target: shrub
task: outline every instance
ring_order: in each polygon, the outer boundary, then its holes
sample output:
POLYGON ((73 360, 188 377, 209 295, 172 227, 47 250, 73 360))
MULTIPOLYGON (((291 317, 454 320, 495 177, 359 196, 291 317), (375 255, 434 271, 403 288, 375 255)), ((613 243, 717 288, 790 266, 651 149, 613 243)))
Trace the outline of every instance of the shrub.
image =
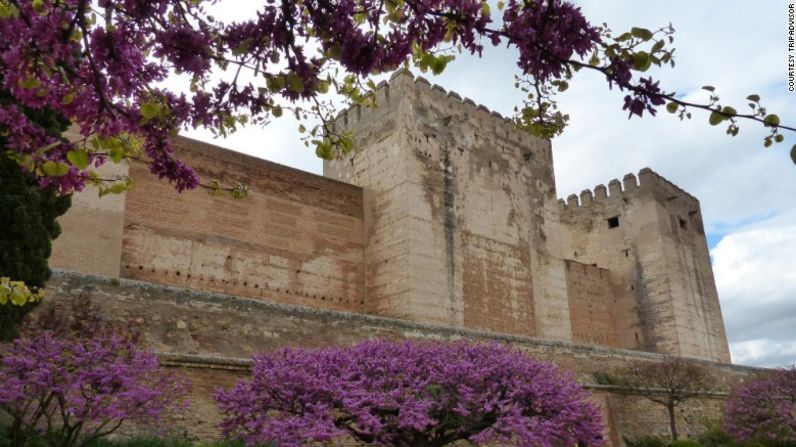
POLYGON ((0 408, 10 415, 9 439, 14 447, 44 445, 55 447, 85 446, 98 439, 113 432, 126 421, 157 425, 165 415, 183 408, 187 391, 187 381, 161 369, 154 354, 138 349, 131 339, 115 335, 99 335, 86 339, 55 338, 50 331, 44 331, 34 337, 17 339, 0 360, 0 408))
POLYGON ((739 444, 719 426, 715 426, 711 424, 706 431, 701 434, 698 438, 698 440, 703 447, 733 447, 739 444))
POLYGON ((680 440, 672 441, 669 445, 669 447, 702 447, 702 445, 699 441, 691 439, 682 439, 684 440, 680 440))
POLYGON ((563 445, 603 445, 600 412, 570 375, 561 372, 553 365, 533 360, 517 350, 499 344, 427 343, 369 341, 352 346, 317 349, 284 349, 255 356, 251 380, 243 380, 230 390, 217 392, 217 400, 224 417, 221 428, 228 437, 246 439, 248 444, 275 444, 285 447, 306 445, 342 437, 351 437, 364 444, 404 446, 415 445, 440 446, 466 439, 476 444, 563 445))
POLYGON ((628 447, 667 447, 667 442, 658 437, 649 435, 638 438, 634 439, 623 438, 627 446, 628 447))

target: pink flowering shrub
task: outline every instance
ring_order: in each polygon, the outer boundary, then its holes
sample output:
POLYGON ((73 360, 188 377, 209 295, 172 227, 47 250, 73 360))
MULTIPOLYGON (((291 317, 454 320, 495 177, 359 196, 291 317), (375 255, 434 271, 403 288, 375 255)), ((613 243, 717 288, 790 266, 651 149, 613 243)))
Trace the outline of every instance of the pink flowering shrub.
POLYGON ((737 387, 732 393, 726 405, 725 412, 725 428, 728 434, 741 441, 757 441, 775 445, 796 443, 796 367, 771 372, 737 387))
POLYGON ((10 415, 12 422, 10 433, 12 446, 25 446, 34 434, 49 445, 62 447, 85 446, 93 440, 111 433, 128 421, 144 424, 156 424, 168 413, 183 408, 188 385, 186 381, 162 370, 155 355, 137 348, 130 338, 102 335, 84 339, 54 337, 49 330, 33 337, 18 339, 0 356, 0 409, 10 415))
POLYGON ((517 350, 500 344, 428 343, 369 341, 352 346, 315 349, 287 348, 256 356, 251 379, 241 381, 231 389, 217 391, 216 398, 223 415, 222 429, 225 435, 246 440, 247 445, 301 446, 350 436, 363 444, 403 446, 444 446, 463 439, 479 445, 491 443, 519 445, 597 446, 603 444, 600 412, 570 374, 561 372, 553 365, 533 360, 517 350))

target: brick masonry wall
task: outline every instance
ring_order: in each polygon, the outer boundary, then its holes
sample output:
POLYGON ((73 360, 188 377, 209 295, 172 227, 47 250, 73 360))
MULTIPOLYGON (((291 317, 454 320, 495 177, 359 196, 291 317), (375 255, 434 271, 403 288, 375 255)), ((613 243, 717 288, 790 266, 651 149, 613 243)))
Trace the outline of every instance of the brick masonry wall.
POLYGON ((593 344, 615 347, 621 347, 619 343, 615 318, 615 307, 616 301, 613 288, 610 279, 610 271, 596 266, 580 263, 576 261, 566 260, 565 264, 566 268, 567 288, 569 292, 569 305, 572 329, 572 339, 574 343, 593 344))
MULTIPOLYGON (((554 362, 563 369, 572 371, 581 383, 593 389, 595 401, 604 408, 607 427, 606 435, 613 445, 620 445, 622 436, 635 437, 650 433, 666 433, 665 410, 652 406, 641 398, 618 395, 593 384, 594 373, 610 371, 636 359, 661 360, 661 355, 544 340, 527 337, 417 323, 401 320, 276 303, 122 279, 107 278, 58 271, 48 286, 49 304, 64 307, 69 300, 90 300, 99 305, 103 319, 121 324, 132 323, 141 333, 145 344, 163 355, 165 363, 186 373, 194 383, 194 402, 189 416, 175 425, 180 430, 187 430, 191 435, 204 438, 216 436, 215 426, 219 417, 210 396, 211 390, 229 385, 246 374, 246 359, 253 353, 285 346, 312 346, 343 345, 371 338, 427 340, 448 340, 463 339, 509 343, 518 347, 536 359, 554 362)), ((714 396, 699 399, 685 405, 679 414, 683 434, 699 433, 707 419, 718 419, 722 402, 714 396)), ((705 362, 717 375, 716 390, 721 393, 751 373, 753 369, 723 364, 705 362)))
POLYGON ((178 193, 167 183, 154 177, 143 163, 133 163, 128 170, 135 186, 123 196, 97 199, 95 190, 76 195, 76 207, 60 220, 64 235, 57 240, 51 263, 53 267, 227 293, 254 298, 266 296, 273 301, 360 312, 365 308, 364 293, 362 190, 357 187, 178 136, 173 142, 178 155, 198 172, 204 181, 218 179, 222 185, 245 183, 251 188, 251 195, 241 199, 212 195, 202 189, 178 193))

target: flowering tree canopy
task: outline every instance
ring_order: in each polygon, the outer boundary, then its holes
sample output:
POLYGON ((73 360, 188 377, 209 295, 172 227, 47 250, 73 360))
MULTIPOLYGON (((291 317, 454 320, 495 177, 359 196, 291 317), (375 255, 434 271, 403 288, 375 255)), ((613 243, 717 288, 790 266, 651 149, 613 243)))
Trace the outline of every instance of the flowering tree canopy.
POLYGON ((10 433, 12 445, 25 446, 34 432, 54 447, 85 446, 100 437, 115 431, 123 422, 156 423, 170 411, 180 409, 183 405, 188 383, 161 370, 155 355, 137 348, 127 337, 101 335, 85 339, 54 337, 50 331, 44 331, 33 337, 17 339, 0 360, 0 409, 8 413, 12 423, 10 433))
POLYGON ((533 360, 517 350, 499 344, 427 343, 368 341, 353 346, 316 349, 287 348, 255 356, 252 379, 242 381, 230 390, 217 392, 217 400, 224 417, 221 427, 227 436, 245 439, 249 445, 301 446, 349 436, 364 444, 404 446, 444 446, 460 440, 468 440, 476 444, 551 445, 603 445, 600 412, 570 375, 560 372, 553 365, 533 360))
POLYGON ((725 424, 727 433, 740 440, 762 441, 768 445, 790 445, 796 443, 796 366, 787 369, 770 372, 737 387, 732 393, 726 405, 725 412, 725 424))
POLYGON ((122 192, 129 184, 129 178, 103 178, 91 169, 111 159, 146 158, 154 174, 171 181, 179 191, 201 184, 194 171, 174 157, 168 138, 182 129, 204 126, 224 135, 243 123, 264 124, 288 111, 300 119, 316 118, 304 141, 314 146, 318 155, 328 159, 352 149, 350 135, 337 133, 332 124, 333 108, 325 93, 336 92, 355 102, 368 103, 363 87, 373 84, 369 77, 411 64, 424 71, 441 72, 457 53, 480 55, 486 45, 505 45, 517 51, 518 85, 526 95, 514 118, 517 125, 547 139, 561 132, 569 117, 558 110, 552 95, 566 89, 573 72, 582 69, 601 71, 609 84, 627 92, 622 105, 630 115, 654 114, 661 105, 682 118, 691 117, 690 108, 708 110, 712 126, 727 122, 727 133, 737 135, 739 117, 760 122, 770 129, 765 145, 782 141, 781 129, 795 130, 781 124, 778 116, 767 113, 756 94, 747 97, 753 112, 743 115, 712 94, 709 104, 691 104, 662 89, 651 77, 642 75, 653 66, 674 65, 671 26, 652 31, 639 27, 615 36, 607 26, 593 26, 574 5, 564 0, 502 0, 496 3, 500 13, 493 12, 486 0, 265 0, 256 15, 228 23, 215 19, 207 10, 226 5, 218 0, 0 0, 0 76, 3 90, 0 99, 0 129, 7 137, 6 150, 27 170, 37 174, 43 186, 53 186, 65 193, 82 189, 88 182, 99 186, 102 192, 122 192), (58 113, 78 127, 82 139, 65 142, 38 125, 30 116, 42 110, 58 113), (178 73, 188 80, 185 91, 172 91, 161 82, 178 73))

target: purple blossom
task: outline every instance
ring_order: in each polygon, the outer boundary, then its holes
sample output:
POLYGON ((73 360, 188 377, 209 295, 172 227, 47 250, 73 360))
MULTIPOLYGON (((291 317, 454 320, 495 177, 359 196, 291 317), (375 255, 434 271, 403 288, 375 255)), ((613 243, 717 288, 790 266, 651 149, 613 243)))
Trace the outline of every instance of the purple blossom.
POLYGON ((127 421, 143 424, 158 424, 164 416, 184 408, 188 384, 185 380, 161 370, 156 355, 137 348, 131 340, 117 336, 99 335, 83 340, 54 337, 48 330, 33 337, 16 340, 0 358, 0 408, 11 416, 17 429, 11 436, 20 436, 27 430, 37 431, 48 437, 73 438, 71 443, 67 442, 62 445, 73 445, 82 437, 91 438, 108 434, 127 421))
POLYGON ((603 445, 600 412, 570 374, 561 372, 553 365, 533 360, 519 351, 500 344, 428 343, 369 341, 352 346, 315 349, 287 348, 256 356, 251 379, 242 381, 229 390, 219 390, 215 395, 224 417, 221 427, 226 436, 245 439, 249 446, 272 443, 286 447, 294 447, 351 436, 360 442, 375 445, 444 445, 465 439, 480 445, 492 443, 526 445, 603 445))
POLYGON ((632 90, 632 95, 625 95, 623 110, 629 110, 628 119, 635 115, 642 116, 645 110, 654 116, 657 112, 655 107, 662 105, 666 102, 661 96, 662 93, 659 87, 659 82, 655 82, 650 78, 643 78, 639 80, 639 85, 632 90))
MULTIPOLYGON (((546 81, 566 75, 566 59, 587 54, 600 39, 597 31, 571 3, 561 0, 538 2, 509 1, 503 16, 504 27, 489 28, 493 19, 480 0, 414 0, 394 5, 389 21, 385 22, 385 3, 375 0, 265 2, 255 16, 229 24, 213 20, 204 9, 205 2, 174 0, 97 2, 106 15, 100 21, 87 20, 92 11, 78 0, 33 2, 28 0, 17 2, 19 10, 0 20, 0 76, 10 101, 0 103, 0 110, 15 116, 0 119, 0 130, 9 135, 5 148, 19 154, 34 154, 56 136, 47 136, 13 106, 29 110, 48 108, 74 123, 84 137, 96 134, 106 137, 128 134, 142 138, 152 173, 173 183, 179 191, 198 186, 198 175, 175 158, 167 137, 183 129, 204 126, 226 133, 239 115, 248 115, 252 122, 267 122, 276 102, 313 99, 325 90, 325 76, 336 63, 347 73, 362 76, 396 69, 409 59, 415 46, 428 51, 450 42, 480 56, 485 41, 497 45, 504 41, 519 50, 518 65, 523 73, 546 81), (264 88, 261 75, 252 80, 211 76, 217 65, 235 68, 241 64, 270 79, 291 79, 279 87, 264 88), (193 76, 191 97, 180 96, 159 87, 170 74, 184 72, 193 76), (142 117, 141 107, 155 101, 164 112, 153 119, 142 117)), ((66 175, 42 178, 42 186, 55 186, 65 193, 82 189, 89 176, 83 169, 70 169, 66 175)), ((66 163, 65 154, 75 148, 75 142, 65 142, 57 149, 36 156, 32 171, 41 174, 41 166, 48 161, 66 163)), ((107 158, 97 155, 90 165, 102 164, 107 158)))
POLYGON ((791 368, 770 372, 741 385, 734 389, 725 407, 725 426, 727 433, 737 439, 744 441, 757 441, 773 445, 783 445, 796 443, 796 366, 791 368))

